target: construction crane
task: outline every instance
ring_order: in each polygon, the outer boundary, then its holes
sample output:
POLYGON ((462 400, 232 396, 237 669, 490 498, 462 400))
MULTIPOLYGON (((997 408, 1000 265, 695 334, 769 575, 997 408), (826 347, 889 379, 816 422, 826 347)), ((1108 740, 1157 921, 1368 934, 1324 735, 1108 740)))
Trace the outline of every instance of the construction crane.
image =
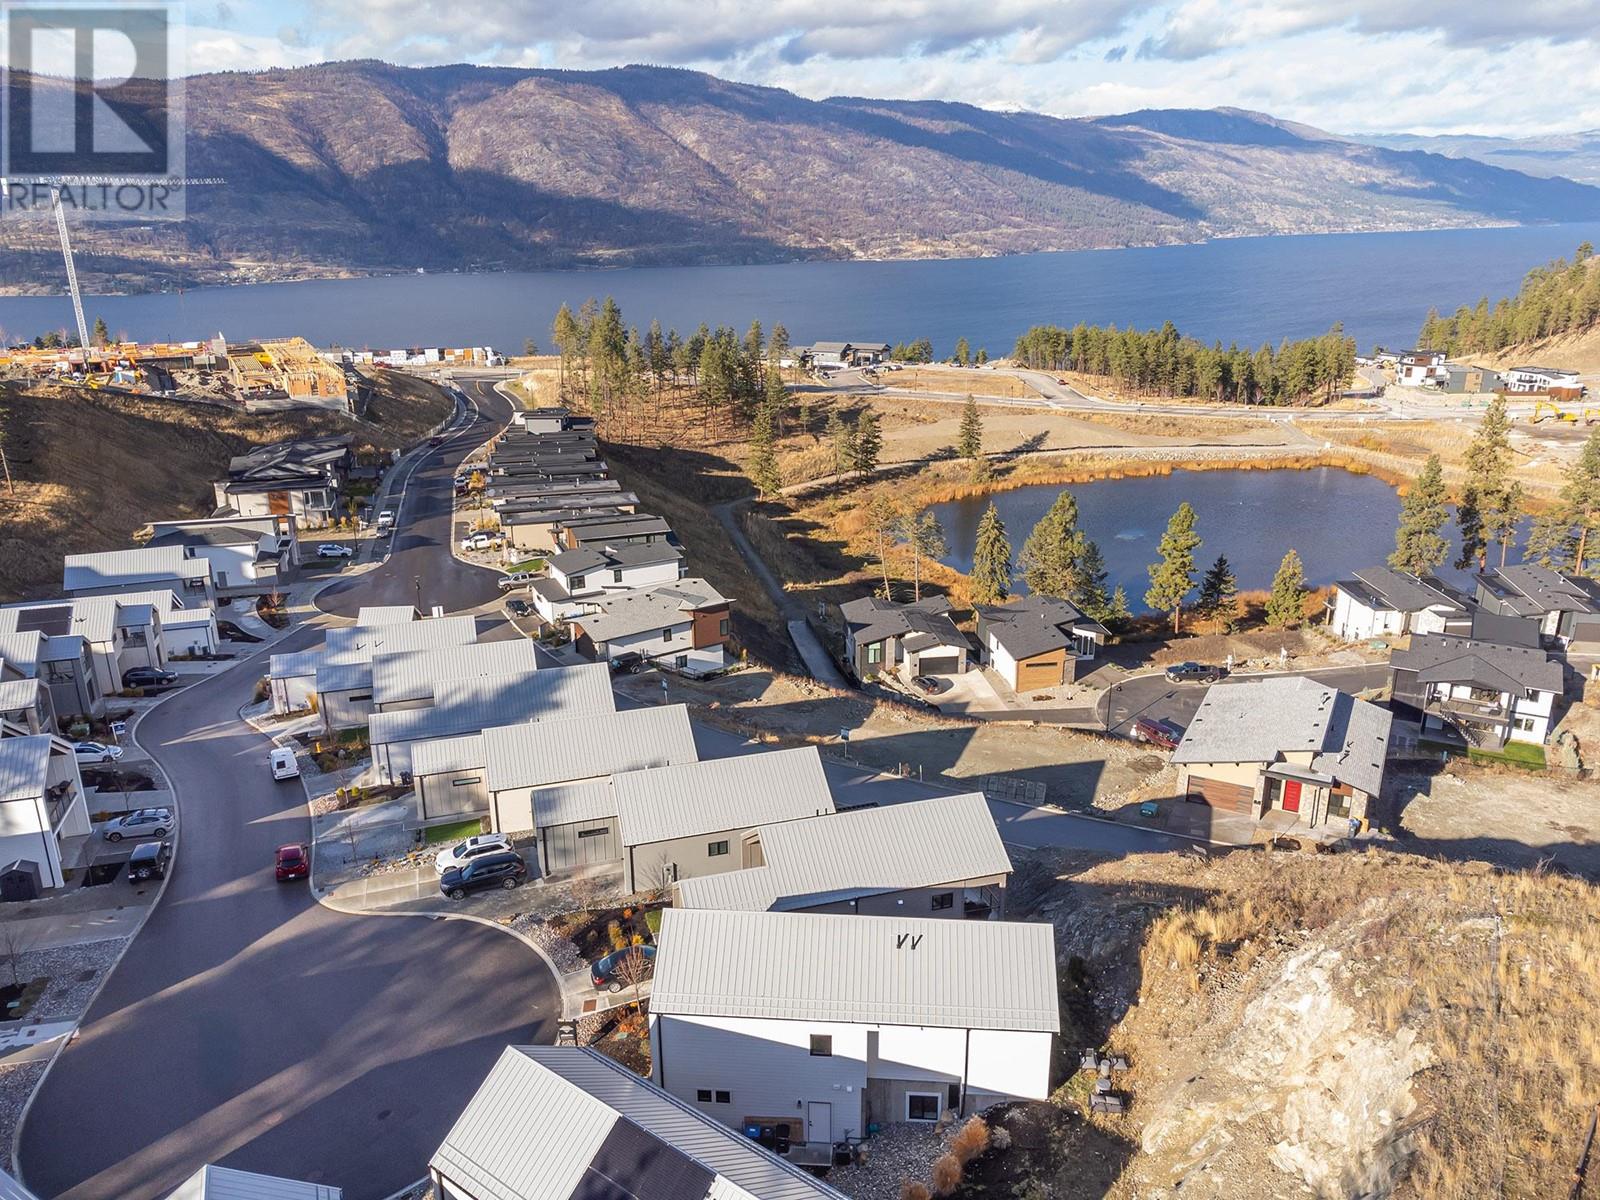
POLYGON ((66 269, 80 344, 84 357, 84 366, 87 373, 90 343, 69 236, 65 212, 61 202, 60 185, 52 183, 50 187, 51 201, 66 269))

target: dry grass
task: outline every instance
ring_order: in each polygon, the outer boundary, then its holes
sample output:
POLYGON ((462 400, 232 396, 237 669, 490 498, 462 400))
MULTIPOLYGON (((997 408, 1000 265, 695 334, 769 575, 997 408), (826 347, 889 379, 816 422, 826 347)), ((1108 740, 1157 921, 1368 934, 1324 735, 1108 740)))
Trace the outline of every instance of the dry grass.
POLYGON ((1182 417, 1169 414, 1081 412, 1073 414, 1074 419, 1093 425, 1128 433, 1143 434, 1158 434, 1165 437, 1190 439, 1198 441, 1213 441, 1221 437, 1249 434, 1269 435, 1275 428, 1271 421, 1215 416, 1182 417))
MULTIPOLYGON (((1349 423, 1307 423, 1302 427, 1317 438, 1370 457, 1375 463, 1392 462, 1398 467, 1404 464, 1406 476, 1414 476, 1429 455, 1439 454, 1448 483, 1458 487, 1466 480, 1465 461, 1476 427, 1451 421, 1374 423, 1355 426, 1349 423)), ((1512 442, 1512 469, 1526 490, 1553 491, 1561 486, 1564 463, 1551 457, 1547 449, 1527 450, 1515 436, 1512 442)))
POLYGON ((941 1197, 950 1195, 960 1184, 963 1170, 961 1161, 952 1153, 947 1153, 934 1160, 930 1174, 931 1190, 935 1196, 941 1197))
POLYGON ((950 1151, 963 1166, 984 1152, 989 1147, 990 1135, 988 1124, 980 1116, 972 1116, 962 1125, 950 1142, 950 1151))
POLYGON ((978 397, 1031 398, 1040 394, 1018 377, 980 369, 928 367, 906 367, 899 371, 880 373, 879 382, 890 389, 938 392, 978 397))
POLYGON ((926 1185, 918 1181, 904 1180, 900 1186, 899 1192, 900 1200, 930 1200, 930 1192, 926 1185))

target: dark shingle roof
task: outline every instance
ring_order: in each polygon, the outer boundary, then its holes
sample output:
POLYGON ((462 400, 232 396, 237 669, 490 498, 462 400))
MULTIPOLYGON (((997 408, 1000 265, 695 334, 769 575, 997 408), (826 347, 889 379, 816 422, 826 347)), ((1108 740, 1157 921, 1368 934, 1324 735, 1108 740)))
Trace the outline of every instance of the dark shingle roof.
POLYGON ((1058 598, 1034 594, 1002 606, 978 606, 984 628, 1012 658, 1022 660, 1069 646, 1072 641, 1071 630, 1075 628, 1104 632, 1103 627, 1088 618, 1070 602, 1058 598))
MULTIPOLYGON (((1431 577, 1421 577, 1397 571, 1387 567, 1374 567, 1355 571, 1355 580, 1364 585, 1364 590, 1384 608, 1399 612, 1419 612, 1435 606, 1445 606, 1458 611, 1462 608, 1458 601, 1447 592, 1439 581, 1431 577)), ((1337 585, 1343 590, 1351 590, 1344 580, 1337 585)))
POLYGON ((892 637, 920 633, 932 640, 922 644, 967 645, 966 639, 948 616, 950 605, 944 596, 927 597, 920 601, 902 604, 868 595, 842 604, 840 610, 858 646, 870 644, 892 637))
POLYGON ((1563 667, 1540 649, 1491 643, 1453 635, 1429 634, 1412 636, 1410 648, 1392 653, 1391 666, 1398 670, 1415 671, 1420 682, 1479 684, 1499 690, 1527 689, 1560 693, 1563 689, 1563 667))

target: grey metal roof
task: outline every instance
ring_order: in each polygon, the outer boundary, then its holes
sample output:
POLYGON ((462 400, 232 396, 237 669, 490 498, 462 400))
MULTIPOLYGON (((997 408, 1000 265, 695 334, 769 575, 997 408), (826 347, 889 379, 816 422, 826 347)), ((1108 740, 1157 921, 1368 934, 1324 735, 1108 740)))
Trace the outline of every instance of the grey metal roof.
POLYGON ((581 545, 603 545, 612 540, 668 534, 672 532, 670 524, 663 518, 647 514, 632 514, 611 522, 575 523, 570 524, 574 539, 581 545))
POLYGON ((616 818, 616 803, 610 777, 599 778, 539 788, 532 793, 535 824, 542 831, 554 826, 616 818))
MULTIPOLYGON (((1445 591, 1439 581, 1430 577, 1424 578, 1385 567, 1372 567, 1354 572, 1355 579, 1361 583, 1379 606, 1391 611, 1413 613, 1437 607, 1461 612, 1461 605, 1445 591)), ((1342 581, 1338 586, 1342 589, 1346 586, 1342 581)))
POLYGON ((1392 717, 1387 711, 1308 678, 1288 676, 1213 685, 1208 690, 1171 759, 1176 763, 1272 763, 1285 754, 1311 752, 1315 768, 1372 794, 1379 792, 1392 717))
POLYGON ((1049 924, 823 914, 667 909, 663 914, 650 1007, 653 1016, 672 1015, 841 1022, 953 1028, 1058 1032, 1059 1008, 1053 927, 1049 924))
POLYGON ((68 592, 115 586, 131 586, 156 580, 209 578, 211 570, 208 559, 187 557, 183 546, 158 546, 64 556, 63 590, 68 592))
POLYGON ((667 542, 663 542, 585 548, 560 552, 547 559, 547 566, 567 577, 596 570, 608 570, 620 567, 641 566, 676 561, 683 557, 681 550, 667 542))
POLYGON ((755 910, 802 908, 849 896, 862 896, 1011 873, 1012 867, 983 793, 969 793, 762 826, 758 832, 765 866, 681 880, 678 884, 680 907, 755 910))
POLYGON ((5 664, 25 674, 32 675, 37 672, 37 664, 43 660, 46 644, 45 635, 37 631, 0 632, 0 662, 5 664))
POLYGON ((1454 635, 1429 634, 1412 636, 1408 649, 1395 651, 1390 658, 1391 669, 1416 671, 1421 682, 1481 683, 1499 690, 1528 689, 1562 694, 1564 687, 1563 666, 1541 649, 1480 641, 1454 635))
POLYGON ((362 688, 371 689, 373 685, 373 669, 370 663, 359 661, 339 663, 324 663, 316 668, 314 686, 315 691, 320 694, 325 693, 357 690, 362 688))
POLYGON ((355 626, 330 629, 325 637, 325 648, 329 651, 355 651, 370 659, 380 654, 469 645, 477 640, 476 620, 470 615, 457 615, 372 626, 355 626))
POLYGON ((84 638, 80 635, 63 635, 48 637, 39 661, 58 662, 70 661, 77 662, 82 660, 84 653, 84 638))
POLYGON ((0 1200, 38 1200, 35 1194, 24 1187, 12 1175, 0 1169, 0 1200))
POLYGON ((597 611, 575 618, 575 623, 597 643, 691 621, 693 611, 727 605, 730 601, 704 579, 684 578, 672 583, 623 592, 610 593, 585 599, 597 611))
POLYGON ((436 686, 434 707, 375 713, 369 719, 369 737, 374 745, 457 736, 517 722, 589 716, 616 710, 607 666, 603 663, 515 674, 442 681, 436 686))
POLYGON ((411 605, 385 605, 383 606, 363 606, 359 608, 356 621, 357 626, 371 627, 412 622, 418 619, 417 609, 411 605))
MULTIPOLYGON (((564 1200, 585 1193, 585 1177, 619 1126, 630 1134, 630 1142, 666 1146, 698 1164, 714 1178, 704 1193, 709 1197, 747 1196, 764 1200, 844 1200, 836 1190, 592 1050, 577 1047, 527 1046, 507 1047, 433 1157, 429 1166, 480 1200, 564 1200)), ((635 1169, 647 1172, 630 1194, 656 1194, 647 1188, 655 1154, 630 1154, 635 1169)), ((614 1185, 591 1194, 616 1195, 614 1185)))
POLYGON ((54 738, 46 734, 19 737, 0 738, 0 802, 22 799, 30 799, 42 796, 47 786, 48 762, 54 738))
POLYGON ((0 680, 0 712, 18 711, 33 707, 39 700, 41 683, 37 678, 31 677, 0 680))
POLYGON ((1004 606, 977 606, 985 636, 992 635, 1011 657, 1019 661, 1071 646, 1073 629, 1104 632, 1104 628, 1087 617, 1071 603, 1059 598, 1040 595, 1028 595, 1004 606))
POLYGON ((222 524, 208 523, 200 526, 175 528, 155 535, 146 542, 146 546, 217 546, 258 545, 266 537, 276 542, 278 535, 272 532, 222 524))
POLYGON ((475 733, 418 742, 411 750, 412 772, 414 776, 469 770, 483 770, 485 758, 484 742, 481 735, 475 733))
POLYGON ((485 729, 483 733, 488 786, 492 792, 593 778, 614 773, 696 761, 697 753, 685 704, 623 710, 562 720, 550 720, 485 729))
POLYGON ((203 1167, 171 1194, 168 1200, 342 1200, 342 1189, 329 1185, 294 1180, 210 1165, 203 1167))
POLYGON ((525 673, 537 669, 538 662, 533 641, 520 639, 485 642, 434 649, 380 654, 372 658, 373 700, 378 706, 433 697, 436 683, 443 680, 525 673))
POLYGON ((836 811, 817 748, 808 746, 615 774, 613 778, 622 844, 629 846, 738 828, 743 829, 836 811))

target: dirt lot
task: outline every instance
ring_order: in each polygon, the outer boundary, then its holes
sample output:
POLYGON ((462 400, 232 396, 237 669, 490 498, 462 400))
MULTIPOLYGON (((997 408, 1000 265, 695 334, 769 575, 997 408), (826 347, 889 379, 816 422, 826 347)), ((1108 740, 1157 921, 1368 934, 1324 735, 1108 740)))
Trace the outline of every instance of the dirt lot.
POLYGON ((878 380, 883 386, 893 389, 909 389, 971 395, 978 397, 1024 398, 1038 396, 1037 391, 1018 377, 989 370, 926 366, 881 372, 878 380))

